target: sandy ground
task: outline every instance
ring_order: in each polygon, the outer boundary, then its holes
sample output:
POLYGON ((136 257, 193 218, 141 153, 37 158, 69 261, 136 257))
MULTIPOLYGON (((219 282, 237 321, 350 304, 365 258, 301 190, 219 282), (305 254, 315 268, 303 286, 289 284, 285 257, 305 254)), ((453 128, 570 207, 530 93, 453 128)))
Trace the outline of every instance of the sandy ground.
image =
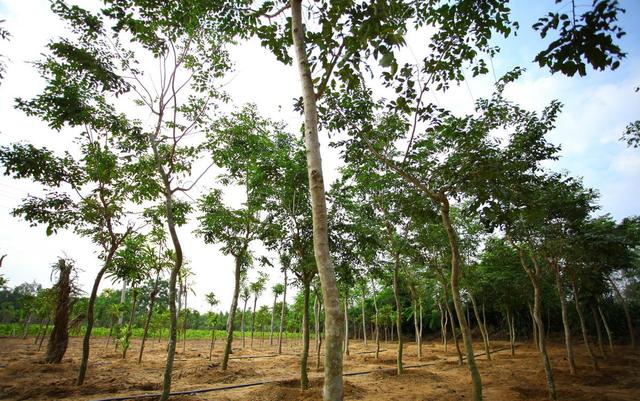
MULTIPOLYGON (((142 364, 136 364, 140 340, 134 340, 126 361, 111 346, 105 347, 105 338, 92 339, 92 349, 86 383, 81 387, 74 386, 81 350, 81 338, 73 338, 61 365, 50 365, 42 363, 44 351, 39 352, 31 339, 0 338, 0 399, 23 400, 92 400, 110 397, 158 392, 162 378, 166 344, 153 340, 147 344, 142 364)), ((219 371, 222 343, 217 341, 212 362, 208 360, 208 340, 187 341, 185 351, 180 341, 176 356, 172 391, 219 387, 280 379, 279 383, 174 397, 173 400, 252 400, 265 401, 288 400, 321 400, 322 373, 316 371, 316 359, 313 353, 308 360, 312 388, 306 391, 298 390, 299 360, 297 354, 301 344, 297 341, 284 345, 282 356, 274 356, 276 349, 259 340, 254 340, 254 347, 235 350, 227 372, 219 371)), ((373 373, 345 377, 345 399, 350 400, 403 400, 440 401, 467 400, 471 398, 471 382, 466 365, 459 366, 453 346, 447 354, 439 341, 424 343, 422 358, 417 359, 415 343, 405 344, 405 365, 423 364, 428 366, 407 369, 404 375, 398 376, 394 373, 396 344, 381 342, 381 356, 376 360, 373 353, 364 353, 375 348, 371 341, 366 349, 361 341, 351 341, 351 356, 345 357, 344 373, 373 370, 373 373)), ((576 345, 578 373, 570 377, 561 342, 553 342, 550 348, 559 400, 622 401, 640 401, 640 353, 619 345, 608 358, 600 358, 601 371, 593 372, 581 344, 576 345)), ((515 358, 505 349, 494 353, 492 361, 487 361, 484 356, 477 357, 483 381, 483 389, 486 401, 529 400, 547 400, 544 374, 538 354, 528 342, 517 347, 515 358)), ((491 347, 496 350, 507 347, 507 343, 495 341, 491 347)), ((481 344, 477 342, 477 353, 482 352, 481 344)))

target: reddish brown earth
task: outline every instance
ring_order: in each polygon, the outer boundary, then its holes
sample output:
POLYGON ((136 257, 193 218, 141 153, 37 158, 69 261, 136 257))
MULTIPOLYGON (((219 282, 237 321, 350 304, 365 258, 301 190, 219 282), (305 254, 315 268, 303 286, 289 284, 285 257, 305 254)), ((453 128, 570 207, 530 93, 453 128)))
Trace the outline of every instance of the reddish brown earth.
MULTIPOLYGON (((94 339, 86 384, 80 388, 74 385, 81 348, 80 338, 72 338, 66 356, 60 365, 43 364, 44 351, 38 352, 31 339, 0 338, 0 399, 23 400, 91 400, 110 397, 157 392, 160 388, 165 356, 165 344, 152 341, 148 344, 142 364, 136 364, 139 342, 134 340, 126 361, 110 347, 105 349, 105 339, 94 339)), ((278 383, 171 398, 183 401, 208 400, 250 400, 265 401, 288 400, 321 400, 322 374, 315 371, 315 355, 310 356, 309 366, 312 388, 306 391, 298 390, 299 359, 296 354, 300 347, 298 342, 285 345, 283 356, 233 359, 227 372, 221 372, 218 366, 221 356, 221 343, 216 344, 213 361, 208 360, 208 340, 187 341, 185 353, 179 343, 175 362, 173 391, 218 387, 278 379, 278 383)), ((401 400, 442 401, 467 400, 471 398, 471 383, 466 366, 458 366, 453 347, 446 354, 440 342, 423 344, 423 358, 416 358, 416 345, 408 344, 405 349, 405 365, 424 364, 429 366, 409 369, 401 377, 395 374, 395 344, 381 343, 384 350, 376 361, 373 353, 366 353, 362 342, 351 341, 351 356, 345 358, 344 372, 375 371, 369 374, 345 377, 345 399, 350 400, 401 400)), ((619 345, 608 358, 600 358, 601 371, 593 372, 582 345, 576 346, 578 373, 574 376, 569 375, 562 345, 558 342, 551 344, 550 348, 559 400, 620 401, 640 401, 640 353, 619 345)), ((506 350, 497 351, 490 362, 483 356, 478 357, 486 401, 547 400, 544 376, 539 356, 528 342, 517 347, 515 358, 506 350)), ((258 340, 254 349, 236 350, 233 357, 274 355, 275 347, 261 347, 258 340)), ((493 342, 492 347, 497 350, 506 347, 505 342, 493 342)), ((481 344, 477 343, 477 353, 481 353, 481 344)), ((369 343, 367 350, 373 350, 373 344, 369 343)))

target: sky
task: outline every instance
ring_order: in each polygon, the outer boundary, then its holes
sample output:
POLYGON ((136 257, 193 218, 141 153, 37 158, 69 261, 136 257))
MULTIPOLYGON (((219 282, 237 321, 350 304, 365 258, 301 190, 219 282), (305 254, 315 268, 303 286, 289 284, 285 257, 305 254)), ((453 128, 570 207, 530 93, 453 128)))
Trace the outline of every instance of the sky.
MULTIPOLYGON (((516 0, 511 2, 513 18, 521 23, 517 36, 495 42, 503 49, 492 61, 492 74, 453 87, 448 93, 436 95, 433 100, 457 113, 471 113, 475 99, 492 93, 493 73, 499 77, 516 66, 526 67, 527 71, 522 78, 507 88, 506 97, 531 110, 540 110, 555 98, 565 104, 556 128, 547 138, 561 147, 561 159, 548 165, 555 170, 565 169, 573 176, 582 177, 586 186, 597 189, 600 194, 601 214, 609 213, 617 220, 640 212, 640 149, 631 149, 619 140, 626 125, 640 118, 640 93, 633 92, 640 84, 640 2, 633 0, 619 2, 628 11, 619 21, 627 34, 620 43, 627 56, 616 71, 590 72, 587 77, 565 77, 558 74, 552 75, 532 62, 535 55, 545 44, 530 27, 540 15, 560 7, 552 0, 538 1, 516 0)), ((0 87, 0 146, 19 141, 28 142, 60 152, 73 148, 71 131, 54 132, 39 120, 14 109, 14 98, 35 96, 44 84, 30 63, 40 58, 48 41, 63 34, 64 28, 51 12, 46 0, 0 0, 0 20, 6 20, 3 26, 12 34, 11 42, 0 42, 0 53, 9 57, 6 76, 0 87)), ((35 280, 45 286, 50 286, 50 267, 60 255, 74 258, 81 271, 80 284, 88 292, 100 266, 96 247, 88 240, 66 230, 47 238, 44 227, 32 227, 9 213, 28 194, 41 194, 41 188, 27 180, 15 180, 0 175, 0 254, 8 254, 1 270, 11 286, 35 280)), ((281 64, 256 41, 242 42, 230 51, 236 69, 228 76, 225 88, 233 100, 233 107, 255 102, 263 116, 286 122, 290 130, 297 132, 303 118, 292 109, 293 99, 301 95, 296 69, 281 64)), ((195 275, 193 282, 196 295, 191 297, 191 307, 204 311, 208 309, 204 294, 213 291, 221 301, 217 310, 229 309, 233 286, 233 259, 220 252, 219 247, 205 244, 193 235, 196 225, 191 222, 178 230, 186 257, 195 275)), ((327 134, 321 133, 325 179, 328 184, 338 177, 339 158, 335 149, 329 148, 327 134)), ((426 55, 426 32, 413 32, 408 35, 405 56, 419 58, 426 55)), ((270 274, 270 282, 258 305, 270 305, 272 298, 270 287, 283 279, 277 268, 264 270, 270 274)), ((215 185, 215 171, 210 171, 199 183, 190 195, 194 198, 215 185)), ((237 191, 228 188, 225 199, 232 204, 243 202, 237 191)), ((120 287, 106 278, 99 288, 120 287)), ((253 251, 265 253, 260 244, 252 244, 253 251)))

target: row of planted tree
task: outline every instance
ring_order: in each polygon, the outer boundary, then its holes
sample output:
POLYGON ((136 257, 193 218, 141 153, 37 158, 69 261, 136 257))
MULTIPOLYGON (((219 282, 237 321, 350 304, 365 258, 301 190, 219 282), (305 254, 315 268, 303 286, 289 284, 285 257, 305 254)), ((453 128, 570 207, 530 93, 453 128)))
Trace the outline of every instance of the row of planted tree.
MULTIPOLYGON (((524 72, 518 67, 496 80, 494 94, 476 101, 473 114, 459 115, 426 100, 429 93, 446 91, 452 83, 489 72, 487 61, 499 50, 490 41, 492 35, 509 36, 517 26, 504 2, 314 2, 307 5, 298 0, 254 4, 250 1, 105 2, 96 12, 54 0, 51 9, 69 26, 68 34, 49 43, 42 59, 34 64, 46 84, 39 95, 15 100, 17 108, 74 137, 76 147, 61 154, 23 142, 0 147, 0 160, 7 175, 42 183, 45 195, 28 197, 12 213, 35 225, 44 225, 49 236, 64 228, 91 239, 100 250, 101 265, 86 303, 83 349, 77 384, 85 383, 100 284, 106 274, 125 281, 131 290, 131 311, 135 311, 138 290, 150 279, 144 331, 148 329, 163 275, 167 271, 168 342, 162 401, 169 397, 179 326, 179 311, 187 303, 185 255, 177 228, 195 216, 198 225, 195 234, 234 258, 234 293, 227 318, 223 370, 228 367, 239 300, 244 299, 243 283, 250 267, 277 268, 295 283, 300 288, 302 307, 301 386, 306 387, 312 286, 321 290, 313 314, 324 318, 324 398, 342 400, 342 353, 348 346, 348 301, 357 287, 362 295, 363 336, 367 331, 367 299, 373 303, 377 339, 384 309, 391 307, 398 344, 398 373, 402 372, 402 329, 407 298, 420 341, 425 308, 437 304, 443 330, 449 325, 457 344, 459 333, 472 380, 474 401, 482 399, 481 375, 475 363, 468 310, 480 322, 487 316, 505 316, 512 345, 525 313, 530 313, 552 400, 556 398, 552 371, 545 345, 544 305, 559 304, 569 360, 573 361, 570 300, 574 305, 586 344, 588 323, 610 328, 611 294, 622 308, 633 346, 634 316, 616 285, 618 279, 637 277, 638 218, 617 223, 607 216, 595 217, 597 194, 566 174, 551 171, 544 166, 559 157, 559 148, 547 141, 562 105, 554 101, 540 112, 526 110, 505 98, 504 88, 524 72), (224 79, 232 68, 229 46, 254 36, 285 65, 294 61, 288 49, 293 46, 299 79, 281 83, 302 85, 302 96, 294 105, 304 116, 303 139, 249 105, 225 112, 233 101, 224 91, 224 79), (325 192, 318 129, 329 133, 342 158, 339 179, 325 192), (426 57, 416 62, 403 62, 406 33, 427 27, 430 34, 426 57), (378 303, 378 294, 390 289, 393 302, 378 303), (264 255, 254 253, 258 242, 270 252, 264 255), (587 322, 586 309, 591 309, 595 321, 587 322), (240 201, 228 194, 241 191, 240 201)), ((615 21, 621 10, 615 1, 599 1, 557 32, 560 38, 535 58, 540 65, 567 75, 586 74, 587 63, 594 69, 616 69, 625 55, 614 42, 625 34, 615 21), (584 25, 601 34, 581 37, 578 47, 575 31, 584 25)), ((553 12, 534 26, 544 36, 570 17, 553 12)), ((60 273, 56 311, 72 298, 60 273)), ((489 349, 489 328, 480 324, 482 339, 489 349)), ((248 288, 255 312, 258 288, 248 288)), ((127 333, 131 332, 135 313, 130 313, 127 333)))

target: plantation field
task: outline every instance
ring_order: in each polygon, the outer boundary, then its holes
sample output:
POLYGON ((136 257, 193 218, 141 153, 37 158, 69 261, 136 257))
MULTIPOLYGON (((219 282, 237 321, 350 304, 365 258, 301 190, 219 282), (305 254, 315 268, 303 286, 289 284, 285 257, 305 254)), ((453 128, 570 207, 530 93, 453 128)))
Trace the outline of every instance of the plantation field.
MULTIPOLYGON (((126 361, 110 346, 105 348, 105 338, 94 338, 86 384, 80 388, 73 385, 79 362, 81 338, 73 337, 61 365, 43 364, 43 351, 38 352, 32 339, 0 338, 0 399, 17 400, 96 400, 110 397, 159 392, 166 353, 166 342, 154 340, 148 342, 142 364, 136 363, 139 340, 134 339, 126 361)), ((218 365, 222 354, 222 341, 216 341, 212 362, 208 360, 209 341, 205 340, 187 340, 184 350, 182 341, 178 344, 173 374, 173 391, 224 387, 240 384, 275 381, 267 384, 174 397, 175 400, 321 400, 321 373, 316 372, 316 357, 312 349, 309 361, 311 388, 304 392, 298 389, 300 341, 292 340, 285 344, 282 356, 275 356, 276 346, 268 347, 268 340, 254 339, 254 348, 241 350, 236 348, 242 344, 239 339, 234 341, 234 350, 228 371, 221 372, 218 365)), ((351 341, 350 355, 344 358, 345 398, 349 400, 468 400, 471 396, 471 383, 466 366, 459 366, 453 345, 446 354, 440 341, 424 343, 422 358, 417 359, 415 343, 406 344, 404 350, 405 374, 397 376, 395 372, 395 344, 382 342, 379 359, 375 359, 372 342, 365 350, 363 342, 351 341)), ((578 374, 569 376, 562 343, 553 340, 549 346, 559 400, 618 401, 640 400, 640 354, 622 346, 617 346, 613 355, 599 360, 601 368, 597 373, 592 370, 585 349, 581 346, 576 346, 578 374)), ((507 343, 493 342, 493 361, 488 361, 481 355, 476 358, 483 378, 485 399, 501 401, 520 400, 547 400, 547 393, 539 355, 530 343, 518 344, 515 357, 510 356, 507 343)), ((480 343, 476 343, 478 355, 482 353, 480 343)))

